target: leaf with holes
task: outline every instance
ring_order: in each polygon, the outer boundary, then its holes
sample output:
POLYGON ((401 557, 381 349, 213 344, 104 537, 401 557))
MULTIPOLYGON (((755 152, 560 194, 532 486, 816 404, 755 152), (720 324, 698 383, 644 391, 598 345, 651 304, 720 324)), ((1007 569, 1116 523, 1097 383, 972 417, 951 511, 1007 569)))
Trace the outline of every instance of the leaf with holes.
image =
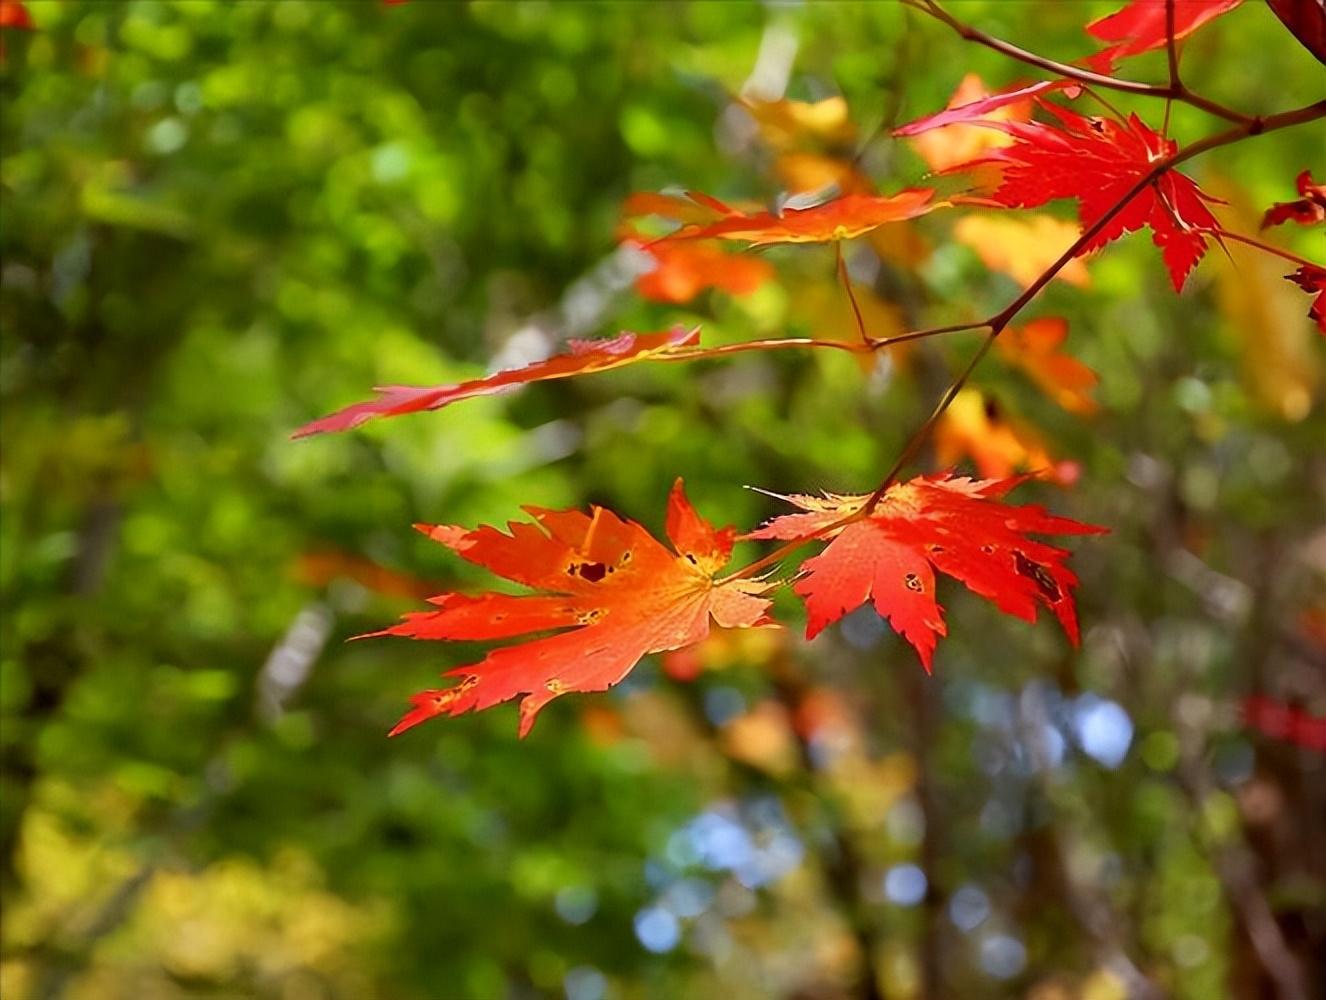
POLYGON ((1007 327, 996 342, 997 350, 1004 359, 1023 370, 1047 395, 1067 411, 1089 416, 1099 408, 1090 394, 1098 382, 1098 376, 1085 364, 1062 351, 1069 330, 1067 319, 1046 317, 1033 320, 1021 327, 1007 327))
POLYGON ((562 694, 605 690, 623 679, 645 654, 686 648, 708 637, 712 622, 727 629, 772 625, 766 616, 770 583, 748 580, 715 581, 714 576, 729 559, 735 536, 733 528, 716 529, 692 508, 678 479, 669 498, 666 528, 671 550, 655 539, 642 527, 598 506, 588 512, 525 508, 533 522, 510 522, 506 533, 486 525, 473 531, 453 526, 420 525, 418 529, 467 560, 541 593, 525 595, 490 593, 472 596, 449 593, 430 599, 436 610, 408 614, 400 624, 372 634, 449 641, 480 641, 511 638, 556 630, 555 634, 496 649, 479 662, 450 670, 445 676, 461 678, 453 687, 423 691, 410 698, 414 706, 390 732, 393 736, 433 717, 484 709, 522 695, 519 735, 527 735, 541 707, 562 694))
MULTIPOLYGON (((1032 534, 1098 534, 1106 529, 1051 515, 1038 506, 1011 506, 998 499, 1024 479, 980 480, 942 475, 918 478, 891 487, 870 514, 834 530, 825 549, 802 565, 803 574, 793 587, 805 601, 808 613, 808 638, 868 601, 915 650, 929 672, 936 640, 948 632, 935 592, 935 571, 949 575, 997 605, 1004 612, 1034 623, 1039 607, 1050 608, 1074 645, 1078 640, 1078 625, 1072 591, 1078 580, 1065 564, 1069 552, 1028 537, 1032 534)), ((784 498, 802 511, 773 519, 749 537, 790 540, 810 537, 863 510, 867 497, 830 495, 823 497, 791 496, 784 498)))
POLYGON ((379 398, 351 405, 299 428, 292 437, 299 438, 322 433, 349 430, 371 419, 441 408, 459 400, 493 394, 511 387, 537 381, 545 381, 602 371, 664 356, 680 348, 697 345, 700 330, 677 327, 662 333, 623 333, 611 339, 569 341, 568 352, 517 368, 501 371, 489 376, 453 385, 431 386, 391 386, 375 388, 379 398))

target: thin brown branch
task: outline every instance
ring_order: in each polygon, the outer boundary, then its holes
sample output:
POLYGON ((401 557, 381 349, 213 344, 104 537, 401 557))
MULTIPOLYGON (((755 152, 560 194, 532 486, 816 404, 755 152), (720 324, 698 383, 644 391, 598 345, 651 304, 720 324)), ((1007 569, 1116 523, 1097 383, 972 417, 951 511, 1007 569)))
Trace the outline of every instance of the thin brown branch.
POLYGON ((910 5, 947 25, 964 39, 991 49, 1022 63, 1048 71, 1065 78, 1107 89, 1156 98, 1180 101, 1226 120, 1248 125, 1256 119, 1197 94, 1191 93, 1181 85, 1158 85, 1117 78, 1098 73, 1036 54, 988 34, 956 18, 933 0, 911 0, 910 5))
POLYGON ((1175 0, 1166 0, 1166 43, 1170 92, 1176 95, 1184 92, 1179 73, 1175 18, 1176 17, 1175 0))
POLYGON ((864 504, 862 516, 868 516, 883 498, 901 471, 924 443, 934 426, 959 393, 979 363, 989 351, 1002 328, 991 325, 990 331, 961 373, 951 383, 925 422, 911 437, 886 476, 864 504))
POLYGON ((645 360, 664 362, 686 362, 747 352, 787 349, 830 349, 857 354, 868 354, 873 349, 869 346, 845 341, 824 340, 811 338, 770 338, 709 347, 682 348, 659 354, 645 360))
POLYGON ((1281 258, 1290 262, 1309 267, 1319 267, 1323 266, 1291 252, 1248 236, 1220 228, 1213 231, 1213 235, 1222 240, 1230 240, 1244 244, 1281 258))
POLYGON ((870 346, 874 346, 874 340, 866 330, 863 316, 854 293, 843 250, 843 241, 839 240, 835 242, 837 272, 846 294, 851 307, 857 329, 863 343, 870 346))

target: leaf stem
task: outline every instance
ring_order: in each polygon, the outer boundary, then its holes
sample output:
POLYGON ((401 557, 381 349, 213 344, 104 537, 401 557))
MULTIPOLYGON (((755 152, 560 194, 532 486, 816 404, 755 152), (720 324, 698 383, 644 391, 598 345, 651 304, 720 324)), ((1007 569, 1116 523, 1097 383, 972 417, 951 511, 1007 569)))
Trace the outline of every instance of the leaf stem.
POLYGON ((1241 243, 1297 264, 1310 267, 1321 267, 1322 265, 1311 261, 1294 253, 1250 237, 1221 228, 1217 228, 1213 233, 1218 239, 1226 239, 1241 243))
POLYGON ((810 338, 769 338, 710 347, 682 348, 653 356, 645 360, 665 362, 684 362, 745 352, 797 348, 827 348, 859 354, 870 353, 872 349, 870 345, 810 338))
POLYGON ((857 301, 846 264, 842 240, 835 241, 836 263, 838 274, 849 301, 859 334, 864 344, 873 348, 874 340, 866 331, 863 316, 857 301))

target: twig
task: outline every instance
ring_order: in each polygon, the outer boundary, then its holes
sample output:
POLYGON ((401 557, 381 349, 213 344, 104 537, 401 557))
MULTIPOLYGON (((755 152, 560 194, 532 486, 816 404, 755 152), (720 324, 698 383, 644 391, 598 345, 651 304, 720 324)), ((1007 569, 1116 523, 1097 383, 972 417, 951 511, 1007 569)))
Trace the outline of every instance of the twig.
POLYGON ((904 0, 908 4, 944 23, 966 40, 982 45, 1018 61, 1082 83, 1143 96, 1180 101, 1232 122, 1249 125, 1257 119, 1197 94, 1192 93, 1182 86, 1158 85, 1117 78, 1087 70, 1038 55, 983 32, 954 17, 933 0, 904 0))
POLYGON ((1166 43, 1170 91, 1176 95, 1184 92, 1179 73, 1175 18, 1176 18, 1175 0, 1166 0, 1166 43))
POLYGON ((843 250, 843 241, 839 240, 835 242, 837 271, 851 307, 859 335, 863 343, 873 347, 874 341, 866 331, 863 317, 854 293, 843 250))
POLYGON ((1294 253, 1253 238, 1221 228, 1212 231, 1216 237, 1235 241, 1303 266, 1312 267, 1321 267, 1324 265, 1309 260, 1294 253))

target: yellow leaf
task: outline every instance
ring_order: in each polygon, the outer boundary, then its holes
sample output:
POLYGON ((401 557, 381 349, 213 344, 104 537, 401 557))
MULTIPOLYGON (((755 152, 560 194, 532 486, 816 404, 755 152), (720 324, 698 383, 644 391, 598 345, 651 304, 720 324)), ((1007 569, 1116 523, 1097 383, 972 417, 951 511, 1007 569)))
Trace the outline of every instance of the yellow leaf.
MULTIPOLYGON (((1079 230, 1076 224, 1041 214, 1028 214, 1017 216, 976 214, 963 217, 954 228, 954 236, 958 241, 974 250, 989 269, 1009 275, 1024 288, 1032 284, 1078 238, 1079 230)), ((1074 258, 1057 273, 1056 278, 1079 287, 1086 287, 1091 283, 1084 259, 1074 258)))

